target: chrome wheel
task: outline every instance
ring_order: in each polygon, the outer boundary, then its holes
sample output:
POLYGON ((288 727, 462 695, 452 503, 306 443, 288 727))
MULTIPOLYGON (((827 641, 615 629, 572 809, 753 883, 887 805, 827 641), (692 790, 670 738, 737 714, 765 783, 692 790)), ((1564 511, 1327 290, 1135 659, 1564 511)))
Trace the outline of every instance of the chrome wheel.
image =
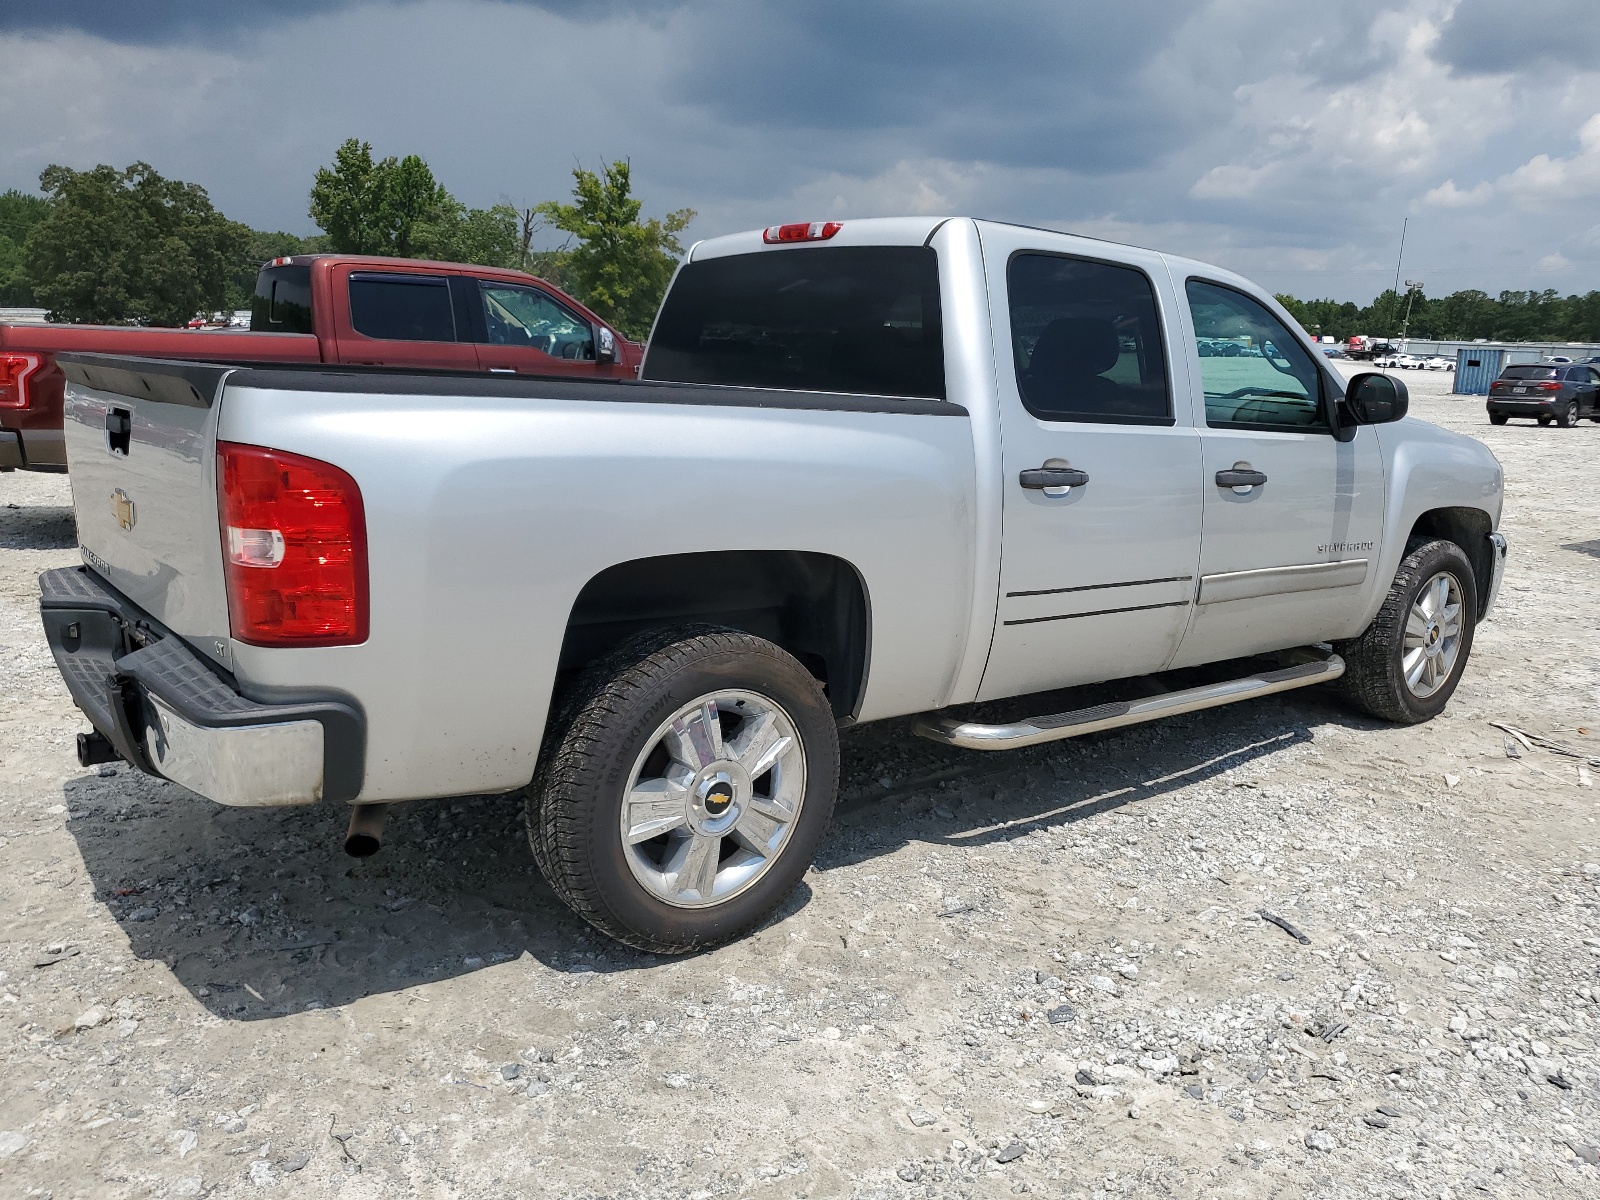
POLYGON ((805 752, 793 720, 778 703, 751 691, 720 691, 689 702, 657 728, 634 763, 621 808, 620 834, 631 873, 656 899, 680 908, 701 908, 721 903, 751 887, 776 862, 791 836, 805 793, 805 752))
POLYGON ((1401 653, 1401 666, 1407 688, 1416 697, 1425 698, 1434 694, 1450 679, 1460 655, 1463 627, 1462 623, 1463 605, 1460 581, 1451 572, 1439 572, 1427 581, 1414 601, 1407 618, 1401 653))

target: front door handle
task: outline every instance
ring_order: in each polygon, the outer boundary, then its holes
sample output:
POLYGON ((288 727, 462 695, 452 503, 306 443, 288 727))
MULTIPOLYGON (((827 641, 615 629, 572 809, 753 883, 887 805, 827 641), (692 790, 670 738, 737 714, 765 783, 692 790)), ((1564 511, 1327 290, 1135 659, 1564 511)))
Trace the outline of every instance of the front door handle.
POLYGON ((1086 485, 1089 480, 1088 475, 1082 470, 1069 467, 1040 467, 1021 471, 1019 477, 1020 485, 1025 489, 1036 490, 1063 489, 1086 485))
POLYGON ((1249 468, 1247 464, 1236 464, 1233 468, 1218 471, 1215 476, 1216 486, 1231 488, 1237 493, 1246 494, 1255 487, 1264 485, 1267 481, 1267 476, 1263 473, 1249 468))

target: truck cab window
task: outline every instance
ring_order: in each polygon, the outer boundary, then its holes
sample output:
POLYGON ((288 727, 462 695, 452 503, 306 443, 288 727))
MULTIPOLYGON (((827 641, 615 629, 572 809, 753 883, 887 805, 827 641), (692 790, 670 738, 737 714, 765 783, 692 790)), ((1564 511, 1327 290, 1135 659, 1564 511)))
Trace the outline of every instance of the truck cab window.
POLYGON ((264 268, 259 274, 251 306, 251 330, 257 332, 313 333, 310 275, 309 265, 291 265, 264 268))
POLYGON ((539 350, 553 357, 574 360, 593 360, 595 356, 593 332, 588 322, 569 311, 539 289, 479 280, 486 321, 486 341, 491 344, 527 347, 539 350))
POLYGON ((671 286, 653 332, 642 379, 901 397, 945 398, 945 379, 937 252, 923 245, 784 249, 714 258, 684 265, 671 286))
POLYGON ((1209 426, 1299 430, 1328 428, 1321 399, 1320 372, 1311 355, 1273 314, 1256 300, 1231 288, 1191 278, 1185 285, 1194 324, 1209 426))
POLYGON ((1012 257, 1007 274, 1013 357, 1019 391, 1026 409, 1041 420, 1171 424, 1172 414, 1163 342, 1153 286, 1141 271, 1128 267, 1041 253, 1023 253, 1012 257))
POLYGON ((416 274, 353 273, 348 281, 352 325, 356 332, 368 337, 389 340, 452 342, 457 340, 449 288, 445 277, 416 274))

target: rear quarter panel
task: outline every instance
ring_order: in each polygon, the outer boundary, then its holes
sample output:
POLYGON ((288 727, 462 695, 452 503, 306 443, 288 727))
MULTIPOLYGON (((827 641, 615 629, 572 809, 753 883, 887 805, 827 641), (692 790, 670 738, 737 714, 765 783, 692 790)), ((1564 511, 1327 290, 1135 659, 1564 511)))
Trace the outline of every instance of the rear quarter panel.
POLYGON ((966 642, 973 585, 973 450, 966 417, 664 404, 271 391, 229 387, 224 393, 218 434, 225 439, 273 446, 335 463, 358 480, 367 514, 372 606, 369 642, 352 648, 266 649, 234 643, 235 668, 248 693, 262 700, 330 686, 357 698, 370 719, 364 802, 512 789, 531 779, 568 615, 583 584, 612 564, 664 554, 743 549, 801 550, 836 555, 855 566, 867 590, 871 636, 863 721, 945 704, 966 642))

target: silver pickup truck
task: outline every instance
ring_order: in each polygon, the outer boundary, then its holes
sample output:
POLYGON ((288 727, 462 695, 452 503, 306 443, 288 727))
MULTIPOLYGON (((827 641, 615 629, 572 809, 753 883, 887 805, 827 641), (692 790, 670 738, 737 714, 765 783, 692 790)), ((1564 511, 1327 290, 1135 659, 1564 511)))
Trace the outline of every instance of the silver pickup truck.
POLYGON ((1405 385, 1378 373, 1343 382, 1271 296, 1227 271, 1137 248, 982 220, 906 218, 788 225, 698 243, 664 299, 638 383, 69 357, 66 438, 84 566, 42 576, 42 616, 59 668, 95 730, 79 739, 83 763, 119 758, 226 805, 352 805, 347 850, 376 851, 388 802, 525 789, 532 856, 564 900, 605 933, 637 947, 677 953, 741 935, 769 915, 810 863, 834 808, 841 727, 914 713, 920 735, 974 750, 1025 746, 1329 681, 1365 711, 1396 722, 1427 721, 1448 703, 1502 575, 1501 468, 1480 443, 1406 417, 1405 385), (1190 686, 1004 724, 964 720, 952 706, 1207 665, 1190 686))

